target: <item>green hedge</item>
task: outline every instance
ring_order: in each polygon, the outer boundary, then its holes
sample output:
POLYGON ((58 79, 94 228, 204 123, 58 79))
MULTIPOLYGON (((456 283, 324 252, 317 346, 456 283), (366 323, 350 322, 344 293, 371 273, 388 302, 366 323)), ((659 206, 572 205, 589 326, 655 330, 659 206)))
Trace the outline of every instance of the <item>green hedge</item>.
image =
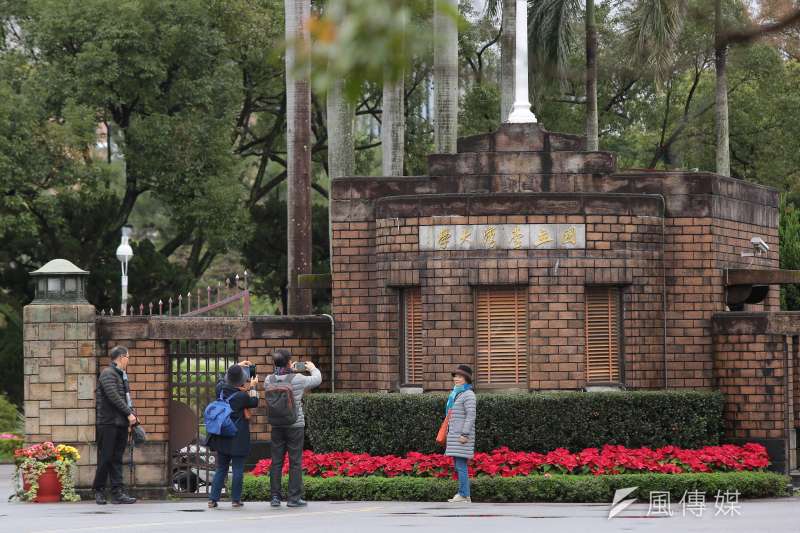
MULTIPOLYGON (((638 391, 634 392, 575 392, 478 394, 476 447, 478 451, 490 451, 504 445, 515 451, 548 451, 562 446, 573 451, 610 444, 617 444, 629 447, 659 447, 669 444, 689 448, 718 444, 722 429, 723 396, 717 392, 683 391, 638 391)), ((443 417, 446 394, 361 394, 355 393, 327 394, 317 393, 307 396, 305 401, 307 446, 318 453, 345 451, 378 455, 402 455, 410 451, 429 453, 441 451, 433 441, 443 417)))
MULTIPOLYGON (((789 477, 770 472, 727 472, 721 473, 592 475, 554 475, 548 479, 541 475, 510 478, 479 476, 471 481, 472 500, 479 502, 610 502, 616 489, 637 486, 636 497, 649 501, 649 491, 670 491, 672 501, 678 501, 685 491, 699 490, 706 493, 706 501, 713 501, 717 491, 739 491, 741 498, 762 498, 788 495, 789 477)), ((309 500, 327 501, 444 501, 457 492, 457 481, 450 479, 407 477, 403 476, 392 478, 370 476, 360 477, 304 478, 305 497, 309 500)), ((269 477, 245 475, 243 499, 250 501, 268 501, 270 497, 269 477)), ((283 480, 285 494, 287 482, 286 476, 283 480)))

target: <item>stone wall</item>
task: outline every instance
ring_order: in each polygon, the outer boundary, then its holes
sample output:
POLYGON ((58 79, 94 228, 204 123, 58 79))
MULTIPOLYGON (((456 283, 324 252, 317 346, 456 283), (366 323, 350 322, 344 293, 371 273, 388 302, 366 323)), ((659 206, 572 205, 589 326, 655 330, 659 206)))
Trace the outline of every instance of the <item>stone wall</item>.
MULTIPOLYGON (((24 345, 26 441, 32 443, 50 440, 76 446, 82 456, 78 464, 76 486, 80 489, 90 488, 96 465, 95 426, 95 399, 96 379, 100 370, 109 364, 109 352, 115 345, 125 345, 130 351, 129 374, 132 398, 143 426, 148 435, 148 443, 134 450, 134 485, 136 493, 163 497, 172 482, 169 467, 170 447, 170 376, 169 341, 182 339, 237 340, 239 360, 249 359, 258 365, 261 377, 272 370, 268 355, 275 348, 288 348, 296 359, 315 361, 323 373, 323 390, 331 390, 330 320, 318 316, 296 317, 202 318, 136 316, 132 317, 98 317, 92 305, 30 305, 24 308, 24 345)), ((257 454, 265 455, 269 432, 262 406, 256 413, 251 425, 257 454)), ((131 485, 128 453, 125 454, 125 482, 131 485)))
POLYGON ((77 483, 83 485, 90 483, 94 473, 94 455, 89 447, 95 438, 95 386, 96 360, 94 355, 95 339, 95 308, 90 305, 36 305, 27 305, 23 311, 24 389, 25 433, 26 444, 50 441, 73 445, 78 449, 81 456, 77 471, 77 483))

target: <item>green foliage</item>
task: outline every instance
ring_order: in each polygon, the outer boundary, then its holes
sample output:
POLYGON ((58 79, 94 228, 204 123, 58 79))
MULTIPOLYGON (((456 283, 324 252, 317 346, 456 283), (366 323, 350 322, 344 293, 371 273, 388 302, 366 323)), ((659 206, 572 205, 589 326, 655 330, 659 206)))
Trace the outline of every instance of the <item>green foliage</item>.
MULTIPOLYGON (((780 223, 779 228, 780 262, 780 269, 796 270, 800 268, 800 211, 787 195, 782 195, 780 202, 780 223)), ((782 285, 781 290, 781 310, 800 311, 800 287, 796 285, 782 285)))
POLYGON ((8 304, 0 304, 0 367, 4 370, 0 375, 0 432, 9 431, 3 422, 4 403, 8 403, 3 393, 15 404, 22 405, 23 399, 23 366, 22 327, 21 318, 18 312, 8 304))
MULTIPOLYGON (((610 502, 616 489, 637 486, 637 491, 631 495, 648 502, 650 491, 669 491, 672 501, 678 501, 687 490, 705 492, 708 499, 714 498, 718 491, 739 491, 741 498, 766 498, 786 495, 789 477, 771 472, 728 472, 724 473, 590 475, 565 475, 514 477, 510 478, 479 476, 471 480, 472 500, 478 502, 610 502)), ((336 477, 326 478, 304 477, 305 498, 309 500, 360 501, 445 501, 457 491, 457 481, 452 479, 418 478, 403 476, 391 478, 371 476, 358 478, 336 477)), ((269 476, 245 475, 242 500, 267 502, 270 498, 269 476)), ((286 491, 288 478, 284 477, 282 486, 286 491)))
POLYGON ((459 136, 465 136, 483 133, 496 130, 500 123, 498 111, 500 107, 500 92, 495 84, 474 84, 465 90, 460 107, 459 126, 459 136))
MULTIPOLYGON (((397 80, 409 70, 413 58, 427 53, 436 37, 422 21, 430 21, 433 14, 432 2, 424 0, 386 0, 378 3, 373 0, 328 0, 320 15, 312 17, 309 26, 312 42, 310 50, 301 42, 289 42, 303 65, 310 65, 311 80, 317 90, 324 92, 338 79, 344 79, 348 96, 354 100, 359 96, 363 82, 381 83, 384 79, 397 80)), ((452 17, 456 24, 463 23, 457 12, 444 3, 438 3, 437 8, 446 16, 452 17)))
POLYGON ((0 433, 18 432, 22 429, 20 426, 20 416, 18 408, 11 402, 5 394, 0 393, 0 433))
MULTIPOLYGON (((476 433, 476 450, 487 452, 502 446, 515 450, 544 452, 563 447, 573 451, 610 444, 632 447, 658 447, 670 444, 687 448, 718 444, 722 428, 723 399, 721 393, 692 391, 591 392, 478 394, 476 433)), ((396 394, 310 394, 305 401, 307 443, 316 453, 346 451, 379 455, 402 455, 410 451, 433 453, 441 450, 433 441, 443 418, 446 396, 441 394, 408 395, 396 394)))

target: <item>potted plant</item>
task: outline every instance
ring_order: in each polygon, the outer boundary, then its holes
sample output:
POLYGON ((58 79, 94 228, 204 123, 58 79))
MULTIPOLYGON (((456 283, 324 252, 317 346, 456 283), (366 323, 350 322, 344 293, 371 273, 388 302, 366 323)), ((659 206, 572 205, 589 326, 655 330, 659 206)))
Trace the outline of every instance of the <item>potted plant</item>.
POLYGON ((65 445, 56 445, 51 442, 45 442, 16 450, 14 454, 16 467, 15 476, 16 487, 22 477, 22 489, 18 491, 17 496, 24 501, 32 501, 40 503, 49 503, 61 501, 79 501, 80 497, 75 493, 74 482, 72 474, 73 466, 80 456, 76 448, 65 445))

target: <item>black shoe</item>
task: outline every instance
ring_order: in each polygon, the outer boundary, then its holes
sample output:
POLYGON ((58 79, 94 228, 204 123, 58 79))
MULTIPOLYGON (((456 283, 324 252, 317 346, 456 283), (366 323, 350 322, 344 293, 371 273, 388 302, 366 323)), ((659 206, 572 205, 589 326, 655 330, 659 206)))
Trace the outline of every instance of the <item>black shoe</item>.
POLYGON ((280 498, 276 497, 274 497, 271 499, 270 506, 276 508, 281 506, 281 502, 280 498))
POLYGON ((287 507, 293 508, 294 507, 303 507, 307 506, 307 502, 306 501, 302 499, 297 499, 299 500, 290 501, 287 503, 287 507))
POLYGON ((242 502, 238 501, 233 501, 232 504, 232 508, 240 508, 244 506, 244 505, 242 502))
POLYGON ((103 505, 107 504, 107 501, 105 495, 103 491, 95 491, 95 500, 98 505, 103 505))
POLYGON ((124 493, 120 493, 116 494, 112 494, 112 504, 132 504, 136 502, 136 498, 131 497, 124 493))

